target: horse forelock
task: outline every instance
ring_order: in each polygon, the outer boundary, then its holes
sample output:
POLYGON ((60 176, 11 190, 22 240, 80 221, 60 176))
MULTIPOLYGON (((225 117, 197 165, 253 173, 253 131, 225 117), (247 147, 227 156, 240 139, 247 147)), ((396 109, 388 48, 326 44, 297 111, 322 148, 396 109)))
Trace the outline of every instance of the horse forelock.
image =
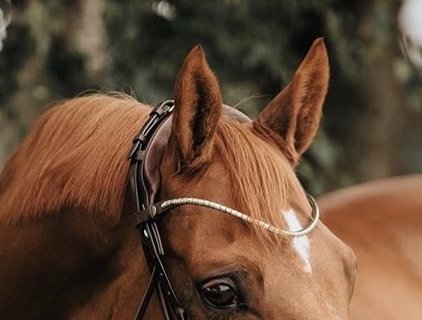
POLYGON ((103 212, 112 218, 119 219, 126 190, 126 180, 129 163, 126 158, 133 138, 148 114, 148 108, 131 97, 120 94, 109 95, 95 94, 61 102, 42 115, 21 146, 7 163, 0 177, 0 222, 8 224, 16 223, 24 219, 36 218, 48 213, 56 212, 65 207, 79 207, 89 212, 103 212))
MULTIPOLYGON (((286 228, 286 224, 282 213, 286 210, 293 208, 303 212, 307 212, 304 206, 303 190, 287 158, 283 157, 277 146, 255 134, 249 125, 242 124, 228 120, 219 122, 215 144, 218 153, 224 165, 227 169, 232 186, 231 191, 231 196, 238 209, 255 219, 267 222, 280 228, 286 228)), ((263 245, 279 243, 279 239, 264 229, 254 224, 248 224, 263 245)))

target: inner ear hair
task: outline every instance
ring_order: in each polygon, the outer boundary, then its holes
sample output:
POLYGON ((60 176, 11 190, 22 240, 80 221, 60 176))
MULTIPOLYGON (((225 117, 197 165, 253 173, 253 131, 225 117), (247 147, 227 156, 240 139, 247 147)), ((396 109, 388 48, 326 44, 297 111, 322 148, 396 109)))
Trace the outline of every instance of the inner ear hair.
POLYGON ((213 151, 213 142, 216 129, 221 113, 222 103, 222 99, 218 81, 208 64, 205 58, 205 54, 200 46, 196 46, 191 51, 186 58, 179 72, 175 85, 175 108, 173 120, 173 135, 177 145, 178 159, 179 157, 181 167, 197 168, 209 161, 213 151))

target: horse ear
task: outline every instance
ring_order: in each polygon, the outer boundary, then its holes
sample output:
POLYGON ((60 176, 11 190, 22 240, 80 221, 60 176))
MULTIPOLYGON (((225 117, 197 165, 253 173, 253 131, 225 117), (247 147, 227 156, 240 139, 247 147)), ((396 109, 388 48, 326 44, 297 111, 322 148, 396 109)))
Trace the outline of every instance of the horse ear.
POLYGON ((327 53, 322 37, 314 42, 307 55, 295 73, 291 81, 268 105, 258 116, 255 122, 259 128, 274 137, 294 167, 297 163, 301 154, 308 148, 316 134, 322 114, 322 108, 328 88, 329 76, 329 66, 327 53))
POLYGON ((173 117, 173 135, 177 145, 179 160, 179 166, 198 167, 210 160, 212 152, 214 136, 222 108, 222 99, 218 81, 207 63, 202 47, 199 45, 192 49, 186 58, 180 70, 175 83, 174 95, 175 101, 175 109, 173 117))

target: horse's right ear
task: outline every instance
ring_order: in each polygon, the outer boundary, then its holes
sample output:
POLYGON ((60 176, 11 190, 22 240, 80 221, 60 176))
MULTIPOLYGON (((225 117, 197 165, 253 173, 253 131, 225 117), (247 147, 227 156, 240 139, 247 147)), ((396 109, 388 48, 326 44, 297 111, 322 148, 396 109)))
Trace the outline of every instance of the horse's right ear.
POLYGON ((292 80, 269 104, 259 115, 255 123, 255 129, 259 132, 263 131, 273 137, 278 143, 282 150, 294 167, 297 163, 301 154, 307 149, 315 136, 318 128, 322 112, 322 108, 328 88, 329 76, 329 68, 327 52, 322 37, 314 42, 307 55, 295 73, 292 80))
POLYGON ((175 142, 178 155, 179 165, 183 167, 198 168, 203 164, 209 161, 211 157, 213 149, 213 143, 218 121, 220 117, 222 108, 222 99, 218 81, 208 65, 203 51, 200 44, 192 49, 186 58, 179 72, 175 85, 174 93, 175 103, 175 109, 173 117, 173 124, 172 135, 175 142))

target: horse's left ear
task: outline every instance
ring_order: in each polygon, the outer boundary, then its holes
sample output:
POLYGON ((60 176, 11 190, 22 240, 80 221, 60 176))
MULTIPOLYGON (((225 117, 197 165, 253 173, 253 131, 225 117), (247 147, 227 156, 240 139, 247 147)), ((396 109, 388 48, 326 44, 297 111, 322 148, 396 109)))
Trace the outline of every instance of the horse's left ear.
POLYGON ((176 143, 176 147, 179 159, 179 165, 184 167, 197 168, 203 164, 210 160, 213 149, 214 136, 221 113, 222 107, 222 99, 218 81, 208 64, 200 44, 192 49, 186 58, 179 72, 175 85, 174 93, 175 101, 175 109, 173 117, 173 127, 172 131, 173 139, 176 143))
POLYGON ((294 75, 292 80, 269 104, 258 116, 255 122, 255 126, 258 131, 264 131, 272 136, 277 141, 285 155, 289 159, 293 166, 297 165, 300 155, 308 148, 316 134, 322 114, 322 108, 328 88, 329 76, 329 68, 327 52, 322 37, 314 42, 307 55, 294 75))

